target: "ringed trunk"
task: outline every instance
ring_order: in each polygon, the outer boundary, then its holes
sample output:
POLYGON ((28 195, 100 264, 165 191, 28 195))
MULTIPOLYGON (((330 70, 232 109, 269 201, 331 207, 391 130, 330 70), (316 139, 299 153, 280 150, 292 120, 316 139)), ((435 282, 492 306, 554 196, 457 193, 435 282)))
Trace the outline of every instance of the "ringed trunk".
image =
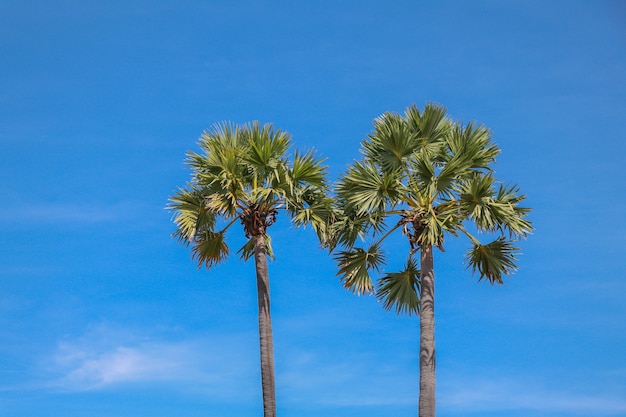
POLYGON ((258 302, 258 310, 260 353, 260 362, 261 370, 264 417, 276 417, 275 393, 273 341, 270 308, 270 302, 269 279, 267 263, 266 247, 263 234, 254 236, 254 254, 257 280, 258 302))
POLYGON ((435 394, 436 378, 435 348, 434 327, 434 274, 432 245, 425 245, 421 250, 421 272, 420 277, 421 281, 420 300, 420 375, 419 412, 419 417, 434 417, 436 398, 435 394))

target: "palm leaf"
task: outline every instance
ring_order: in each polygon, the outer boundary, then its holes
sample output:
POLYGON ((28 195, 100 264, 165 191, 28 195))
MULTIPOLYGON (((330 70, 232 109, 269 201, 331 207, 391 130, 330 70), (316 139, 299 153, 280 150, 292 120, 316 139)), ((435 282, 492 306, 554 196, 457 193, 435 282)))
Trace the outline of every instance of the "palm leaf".
POLYGON ((198 232, 204 230, 212 230, 216 222, 216 217, 214 212, 207 209, 203 193, 190 186, 186 189, 180 188, 170 199, 167 209, 173 212, 173 221, 178 229, 172 235, 183 243, 188 244, 192 241, 198 232))
POLYGON ((329 247, 332 251, 337 245, 352 249, 358 239, 363 239, 370 231, 374 234, 382 233, 386 229, 385 218, 387 213, 381 212, 377 212, 370 214, 357 212, 354 208, 343 201, 340 198, 332 208, 332 216, 331 221, 328 227, 329 239, 329 247))
POLYGON ((489 244, 483 245, 479 243, 475 243, 465 256, 468 261, 468 267, 472 267, 472 273, 479 272, 479 280, 486 279, 492 284, 496 283, 503 284, 502 275, 511 275, 516 269, 516 259, 515 254, 519 249, 512 246, 504 237, 500 237, 489 244))
POLYGON ((519 194, 517 186, 506 186, 500 185, 497 193, 493 186, 495 181, 491 175, 476 174, 460 187, 459 199, 461 211, 474 221, 479 230, 508 232, 510 236, 526 236, 532 229, 532 225, 526 218, 530 209, 519 206, 519 202, 524 200, 525 196, 519 194))
MULTIPOLYGON (((441 142, 448 132, 450 128, 450 123, 446 116, 447 111, 445 107, 432 103, 425 105, 424 112, 420 112, 416 105, 410 106, 405 112, 405 118, 408 128, 420 146, 420 150, 426 149, 430 151, 437 149, 437 147, 430 147, 428 146, 441 142)), ((431 155, 430 152, 426 152, 431 155)))
POLYGON ((420 272, 414 260, 410 258, 407 263, 405 269, 399 272, 387 274, 379 280, 378 287, 376 294, 379 301, 383 303, 383 308, 388 311, 394 308, 397 314, 419 314, 420 272))
POLYGON ((342 251, 335 256, 335 260, 338 262, 339 270, 338 274, 345 288, 359 295, 374 292, 374 286, 369 271, 374 270, 379 271, 385 261, 383 253, 377 245, 373 245, 367 251, 361 248, 355 248, 349 251, 342 251))
POLYGON ((489 165, 494 162, 497 155, 499 155, 500 151, 496 144, 491 141, 492 132, 483 125, 478 125, 474 122, 470 122, 466 126, 456 122, 446 141, 449 151, 451 157, 457 157, 461 156, 470 163, 470 167, 474 169, 485 169, 490 170, 489 165))
POLYGON ((223 232, 213 233, 215 232, 207 231, 196 236, 194 242, 192 249, 192 259, 196 260, 198 264, 198 268, 201 268, 203 265, 209 268, 225 259, 229 253, 229 249, 225 241, 225 236, 223 232))
POLYGON ((355 162, 351 167, 345 176, 340 179, 337 186, 337 192, 340 198, 356 209, 359 214, 365 214, 384 210, 388 204, 394 205, 401 194, 402 185, 399 180, 396 173, 386 173, 378 172, 375 166, 359 162, 355 162))
POLYGON ((511 236, 525 237, 533 231, 532 223, 525 218, 532 209, 526 207, 522 207, 518 204, 526 199, 525 195, 519 193, 519 189, 517 185, 511 185, 507 186, 501 185, 494 199, 498 203, 507 207, 506 215, 500 219, 501 229, 508 231, 511 236))
POLYGON ((310 189, 301 196, 296 201, 292 201, 289 205, 289 210, 292 216, 293 223, 298 227, 304 227, 310 223, 313 228, 320 237, 328 232, 328 226, 332 223, 335 214, 332 205, 333 200, 326 197, 324 193, 319 190, 314 189, 310 189))
MULTIPOLYGON (((237 252, 240 256, 243 261, 247 261, 254 256, 254 239, 252 236, 237 252)), ((272 245, 272 241, 270 235, 265 234, 263 235, 266 249, 266 254, 271 260, 275 259, 273 250, 272 245)))
POLYGON ((395 113, 388 112, 375 119, 374 124, 374 131, 367 139, 362 142, 363 151, 366 159, 377 164, 385 172, 392 172, 396 170, 404 164, 406 159, 414 152, 419 143, 413 140, 407 129, 407 125, 402 117, 395 113))
POLYGON ((325 184, 326 172, 326 167, 322 165, 325 159, 317 158, 315 155, 314 151, 311 150, 306 153, 302 154, 296 151, 293 158, 293 162, 291 170, 289 172, 289 178, 293 183, 295 187, 301 186, 304 184, 313 185, 319 187, 323 187, 325 184))

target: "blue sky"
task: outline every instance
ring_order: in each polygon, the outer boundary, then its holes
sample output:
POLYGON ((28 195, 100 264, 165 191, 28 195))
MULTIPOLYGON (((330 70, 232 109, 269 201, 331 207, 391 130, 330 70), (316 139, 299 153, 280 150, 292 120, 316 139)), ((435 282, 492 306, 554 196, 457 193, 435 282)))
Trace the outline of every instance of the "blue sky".
MULTIPOLYGON (((626 416, 626 282, 621 261, 626 251, 624 158, 626 99, 626 6, 621 1, 233 1, 62 0, 30 1, 0 0, 0 415, 6 417, 257 416, 261 410, 254 268, 233 258, 211 271, 197 270, 187 250, 169 237, 173 230, 166 198, 189 178, 183 160, 203 130, 222 120, 270 122, 291 133, 298 149, 315 148, 327 161, 333 180, 357 157, 360 140, 370 132, 372 120, 385 111, 403 111, 409 104, 442 103, 455 120, 477 120, 491 128, 502 151, 496 170, 498 178, 518 183, 533 208, 534 235, 524 242, 518 272, 497 288, 475 280, 462 262, 466 241, 448 241, 446 253, 436 253, 436 332, 438 363, 438 417, 494 417, 626 416)), ((278 407, 280 416, 372 417, 417 415, 419 320, 384 312, 374 297, 355 297, 340 287, 332 260, 319 248, 312 230, 294 230, 283 215, 271 229, 277 260, 270 264, 278 407)), ((233 247, 244 239, 234 232, 233 247)))

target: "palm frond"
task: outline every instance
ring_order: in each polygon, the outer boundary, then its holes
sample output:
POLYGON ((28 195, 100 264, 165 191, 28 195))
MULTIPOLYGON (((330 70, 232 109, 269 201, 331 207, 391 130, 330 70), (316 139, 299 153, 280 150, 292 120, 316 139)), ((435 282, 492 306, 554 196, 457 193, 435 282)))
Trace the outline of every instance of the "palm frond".
POLYGON ((203 265, 209 268, 225 259, 229 253, 229 248, 225 240, 225 236, 223 232, 216 233, 211 231, 207 231, 195 236, 192 248, 192 259, 196 260, 200 269, 203 265))
POLYGON ((431 158, 425 158, 416 153, 416 157, 409 161, 409 168, 411 174, 407 181, 408 188, 419 194, 423 198, 429 198, 436 195, 436 169, 431 158))
POLYGON ((367 234, 379 234, 385 231, 387 227, 385 221, 388 213, 382 212, 377 212, 370 214, 364 213, 360 213, 340 199, 332 207, 333 218, 328 226, 329 242, 328 247, 332 252, 338 245, 347 248, 352 248, 359 239, 363 240, 367 234))
POLYGON ((337 186, 337 192, 340 198, 356 209, 359 214, 371 213, 378 211, 384 211, 388 205, 394 206, 397 203, 402 191, 402 185, 398 178, 397 173, 384 173, 380 172, 371 164, 366 164, 359 162, 355 162, 349 169, 345 176, 340 179, 337 186))
MULTIPOLYGON (((247 261, 254 256, 254 239, 252 236, 237 252, 240 256, 240 260, 247 261)), ((266 254, 271 260, 275 259, 273 250, 272 245, 272 240, 269 234, 263 234, 266 250, 266 254)))
POLYGON ((345 251, 339 252, 334 258, 338 262, 339 270, 337 274, 345 288, 359 295, 374 292, 375 288, 369 273, 370 270, 380 271, 385 261, 384 254, 377 245, 373 245, 367 250, 360 248, 355 248, 349 251, 345 251))
POLYGON ((489 165, 494 162, 500 151, 496 144, 491 141, 492 132, 485 126, 471 122, 466 125, 455 123, 450 135, 447 136, 447 142, 451 156, 458 156, 462 155, 464 159, 470 161, 470 167, 474 169, 485 169, 490 170, 489 165))
POLYGON ((468 262, 468 267, 472 267, 472 273, 479 272, 479 280, 486 279, 492 284, 496 283, 503 284, 502 275, 511 275, 516 269, 515 263, 517 259, 515 255, 519 248, 514 247, 504 237, 500 237, 493 242, 483 245, 474 241, 473 246, 466 255, 466 259, 468 262))
POLYGON ((291 136, 287 133, 273 127, 272 124, 265 124, 262 126, 256 121, 246 125, 242 132, 242 138, 248 145, 246 152, 241 152, 241 162, 251 174, 255 181, 254 187, 265 185, 273 184, 280 175, 280 171, 285 171, 283 167, 286 163, 286 154, 291 145, 291 136))
POLYGON ((483 175, 477 174, 468 180, 460 184, 459 191, 459 202, 461 213, 467 216, 474 221, 479 230, 488 231, 496 230, 498 226, 499 210, 499 206, 495 204, 493 199, 494 191, 494 179, 491 174, 483 175))
POLYGON ((404 270, 394 273, 390 273, 379 279, 376 295, 379 301, 383 303, 383 308, 388 311, 395 307, 396 314, 419 314, 420 272, 414 260, 411 257, 407 262, 404 270))
MULTIPOLYGON (((298 227, 305 227, 310 224, 316 232, 320 238, 327 235, 330 224, 334 221, 335 213, 332 206, 333 200, 327 197, 323 192, 316 189, 308 189, 305 193, 289 203, 288 208, 291 214, 293 223, 298 227)), ((328 240, 325 236, 321 241, 328 240)))
POLYGON ((327 167, 323 165, 325 159, 316 157, 315 152, 311 150, 303 154, 296 151, 293 157, 292 167, 289 171, 289 179, 293 182, 296 187, 304 184, 317 186, 321 188, 325 186, 327 171, 327 167))
POLYGON ((408 129, 405 121, 399 114, 388 112, 375 119, 374 124, 374 131, 362 142, 363 152, 366 158, 370 161, 380 166, 383 172, 393 172, 405 164, 405 160, 414 152, 419 143, 413 140, 408 129))
POLYGON ((461 211, 474 221, 479 230, 508 232, 510 236, 525 236, 532 231, 532 224, 525 218, 531 209, 519 207, 518 203, 524 200, 525 196, 519 194, 517 186, 506 186, 500 185, 496 192, 494 185, 495 181, 491 174, 476 174, 471 179, 463 183, 460 187, 459 199, 461 211))
POLYGON ((190 186, 186 189, 180 188, 170 199, 167 209, 173 212, 173 221, 178 229, 172 235, 184 244, 189 244, 194 238, 199 231, 212 230, 216 222, 216 214, 207 208, 205 199, 202 192, 190 186))
POLYGON ((432 146, 442 141, 450 129, 450 123, 446 116, 447 112, 446 108, 440 105, 432 103, 428 103, 421 113, 415 104, 406 109, 405 114, 405 118, 409 130, 412 134, 414 140, 418 142, 421 151, 426 150, 425 154, 429 156, 435 155, 432 151, 437 150, 437 146, 432 146))
POLYGON ((508 231, 511 236, 525 237, 532 232, 533 228, 532 223, 525 219, 532 209, 518 205, 525 200, 527 196, 520 194, 518 185, 500 185, 494 201, 499 204, 507 207, 506 216, 503 216, 500 221, 502 230, 508 231))

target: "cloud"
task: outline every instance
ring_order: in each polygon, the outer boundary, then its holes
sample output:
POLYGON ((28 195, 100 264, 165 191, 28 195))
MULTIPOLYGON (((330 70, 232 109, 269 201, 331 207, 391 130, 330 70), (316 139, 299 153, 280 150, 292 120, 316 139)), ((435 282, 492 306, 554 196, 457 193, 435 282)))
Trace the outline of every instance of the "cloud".
POLYGON ((89 390, 122 383, 148 381, 171 381, 190 378, 193 372, 192 363, 189 363, 188 347, 183 343, 176 344, 157 343, 130 347, 124 346, 117 346, 112 349, 99 352, 91 352, 66 344, 60 346, 55 362, 66 369, 62 381, 66 388, 78 390, 89 390))
POLYGON ((170 334, 158 337, 142 335, 135 332, 102 324, 88 331, 83 336, 70 340, 59 342, 51 360, 52 366, 48 368, 49 381, 48 388, 63 392, 77 392, 116 389, 122 387, 142 387, 167 386, 173 389, 184 389, 218 399, 241 398, 241 392, 254 392, 257 368, 257 349, 250 349, 249 335, 207 336, 190 339, 170 334))
POLYGON ((486 379, 478 378, 450 378, 444 379, 438 388, 438 402, 441 411, 487 412, 536 411, 548 413, 570 413, 574 415, 589 415, 600 416, 623 415, 626 411, 626 401, 621 397, 613 397, 609 395, 590 392, 583 394, 552 386, 541 383, 539 378, 530 378, 525 376, 486 379), (454 383, 445 383, 451 379, 454 383))

